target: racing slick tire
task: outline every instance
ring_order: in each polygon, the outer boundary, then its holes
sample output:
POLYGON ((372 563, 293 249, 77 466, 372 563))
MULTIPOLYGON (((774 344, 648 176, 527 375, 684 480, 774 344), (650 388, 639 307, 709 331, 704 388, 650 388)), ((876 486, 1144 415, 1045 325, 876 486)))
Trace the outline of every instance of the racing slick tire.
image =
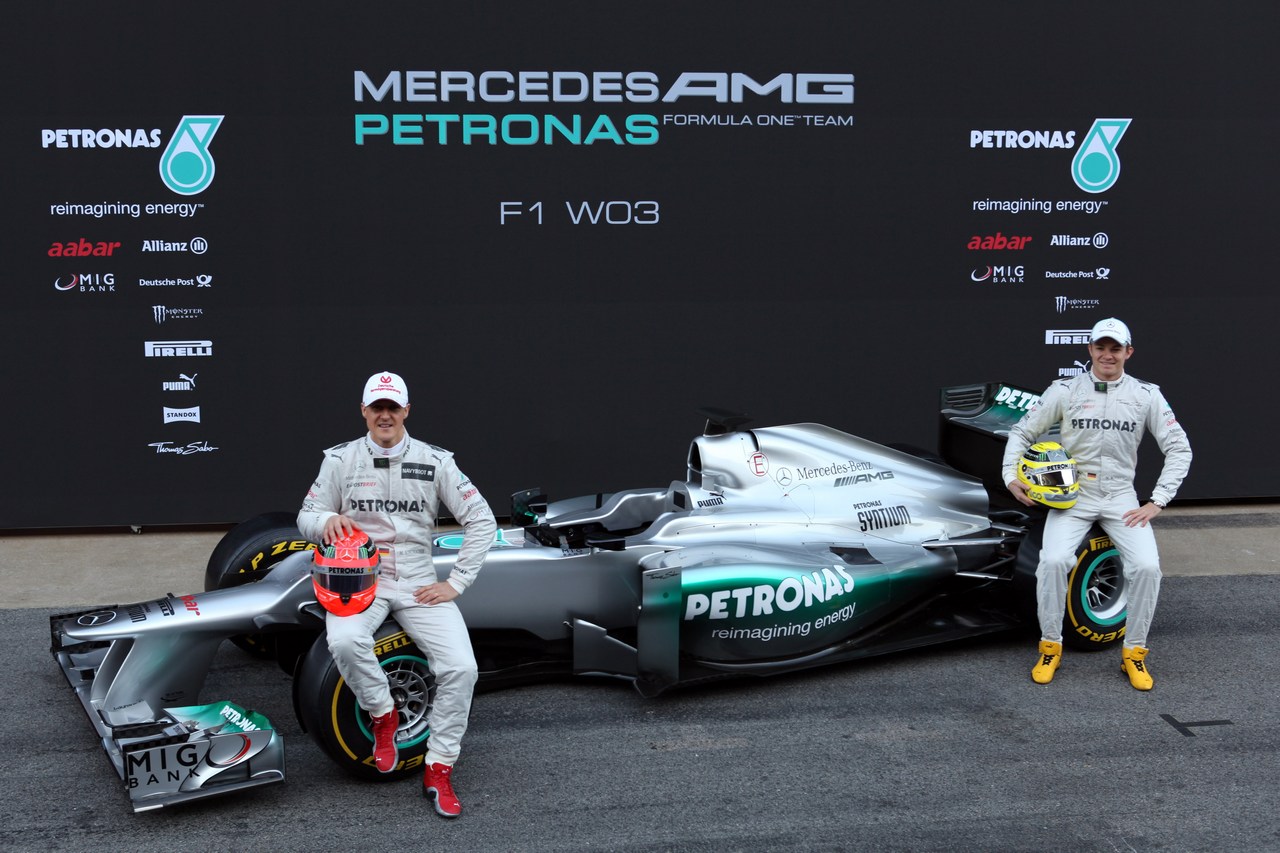
POLYGON ((300 663, 294 682, 295 711, 302 727, 343 770, 357 778, 374 781, 390 781, 407 777, 423 770, 429 732, 428 717, 435 697, 435 683, 426 657, 393 619, 389 619, 374 633, 374 653, 388 677, 399 723, 397 733, 398 761, 394 770, 385 774, 378 771, 373 760, 373 738, 369 714, 363 709, 341 675, 323 638, 315 642, 300 663))
MULTIPOLYGON (((1095 525, 1078 546, 1075 561, 1068 577, 1062 634, 1064 645, 1075 650, 1098 651, 1112 647, 1123 639, 1127 612, 1127 595, 1121 558, 1112 541, 1100 527, 1095 525)), ((1024 543, 1018 549, 1014 579, 1014 588, 1019 610, 1028 624, 1038 629, 1036 610, 1036 570, 1039 560, 1043 522, 1031 527, 1024 543)))
POLYGON ((1068 589, 1063 625, 1064 644, 1074 650, 1097 651, 1114 646, 1123 640, 1127 614, 1127 595, 1122 563, 1119 553, 1109 536, 1098 527, 1093 527, 1077 550, 1076 560, 1068 578, 1068 589))
MULTIPOLYGON (((304 538, 297 528, 295 515, 284 512, 274 512, 253 517, 235 526, 223 536, 211 555, 206 568, 204 586, 206 591, 229 588, 263 579, 278 562, 296 551, 314 549, 315 545, 304 538)), ((263 634, 233 636, 231 641, 254 657, 269 658, 277 656, 275 637, 263 634)))

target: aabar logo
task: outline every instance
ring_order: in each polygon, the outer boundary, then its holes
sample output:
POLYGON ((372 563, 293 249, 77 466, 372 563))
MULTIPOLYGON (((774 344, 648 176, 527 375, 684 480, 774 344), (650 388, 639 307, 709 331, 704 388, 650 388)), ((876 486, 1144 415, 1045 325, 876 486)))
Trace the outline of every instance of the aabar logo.
POLYGON ((115 250, 120 248, 122 243, 118 241, 107 241, 91 242, 81 237, 78 241, 58 242, 53 242, 47 252, 48 257, 112 257, 115 250))
POLYGON ((1023 250, 1034 239, 1030 236, 1014 236, 1006 237, 1000 232, 993 236, 985 236, 975 235, 971 237, 967 245, 968 250, 1023 250))

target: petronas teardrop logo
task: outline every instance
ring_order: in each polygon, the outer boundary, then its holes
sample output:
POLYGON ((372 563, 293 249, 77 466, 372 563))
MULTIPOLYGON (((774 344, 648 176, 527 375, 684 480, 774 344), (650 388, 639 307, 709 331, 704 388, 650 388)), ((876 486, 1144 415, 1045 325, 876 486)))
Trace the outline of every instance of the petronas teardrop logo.
POLYGON ((172 136, 162 156, 159 167, 161 177, 166 186, 177 194, 189 196, 197 194, 205 190, 213 180, 215 172, 215 163, 208 149, 224 117, 205 115, 201 116, 184 116, 172 136))
POLYGON ((1119 177, 1121 165, 1116 149, 1132 119, 1126 118, 1097 119, 1081 143, 1072 161, 1072 177, 1079 188, 1090 193, 1099 193, 1110 189, 1119 177))

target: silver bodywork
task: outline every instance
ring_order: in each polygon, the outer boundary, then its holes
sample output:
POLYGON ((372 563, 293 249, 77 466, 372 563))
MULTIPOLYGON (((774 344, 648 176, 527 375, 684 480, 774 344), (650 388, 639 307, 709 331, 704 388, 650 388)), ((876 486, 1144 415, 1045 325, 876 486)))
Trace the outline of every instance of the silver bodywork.
MULTIPOLYGON (((482 578, 460 601, 473 635, 518 625, 547 641, 572 642, 572 671, 628 678, 649 695, 682 682, 729 674, 776 672, 869 653, 876 646, 857 643, 862 632, 960 574, 970 562, 987 562, 997 548, 1019 538, 1020 530, 992 528, 986 493, 979 482, 952 469, 818 424, 799 424, 700 436, 690 444, 686 478, 670 485, 553 502, 523 533, 503 531, 489 557, 482 578), (799 589, 800 603, 785 595, 799 589)), ((448 549, 436 548, 437 572, 447 571, 448 549)))

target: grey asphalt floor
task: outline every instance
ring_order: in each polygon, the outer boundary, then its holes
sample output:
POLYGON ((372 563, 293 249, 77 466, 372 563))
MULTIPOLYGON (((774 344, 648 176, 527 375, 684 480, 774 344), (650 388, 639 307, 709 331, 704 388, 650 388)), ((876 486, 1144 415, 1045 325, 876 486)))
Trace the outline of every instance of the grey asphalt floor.
POLYGON ((647 701, 625 684, 583 678, 478 694, 455 782, 466 811, 458 821, 442 821, 421 800, 416 779, 382 784, 351 780, 327 758, 294 719, 289 676, 225 643, 212 666, 201 701, 232 700, 266 715, 287 743, 285 783, 137 815, 48 651, 48 616, 67 607, 142 600, 201 588, 205 562, 222 531, 0 535, 0 575, 11 581, 0 614, 0 640, 10 681, 0 699, 0 767, 7 784, 0 806, 0 849, 20 851, 187 851, 400 849, 434 846, 493 851, 808 850, 891 851, 1216 851, 1280 851, 1280 815, 1273 806, 1280 783, 1280 674, 1273 665, 1280 596, 1280 504, 1170 508, 1157 521, 1166 578, 1153 632, 1154 691, 1134 691, 1119 669, 1119 652, 1069 653, 1050 686, 1031 682, 1035 637, 1000 635, 764 680, 734 681, 677 690, 647 701))

